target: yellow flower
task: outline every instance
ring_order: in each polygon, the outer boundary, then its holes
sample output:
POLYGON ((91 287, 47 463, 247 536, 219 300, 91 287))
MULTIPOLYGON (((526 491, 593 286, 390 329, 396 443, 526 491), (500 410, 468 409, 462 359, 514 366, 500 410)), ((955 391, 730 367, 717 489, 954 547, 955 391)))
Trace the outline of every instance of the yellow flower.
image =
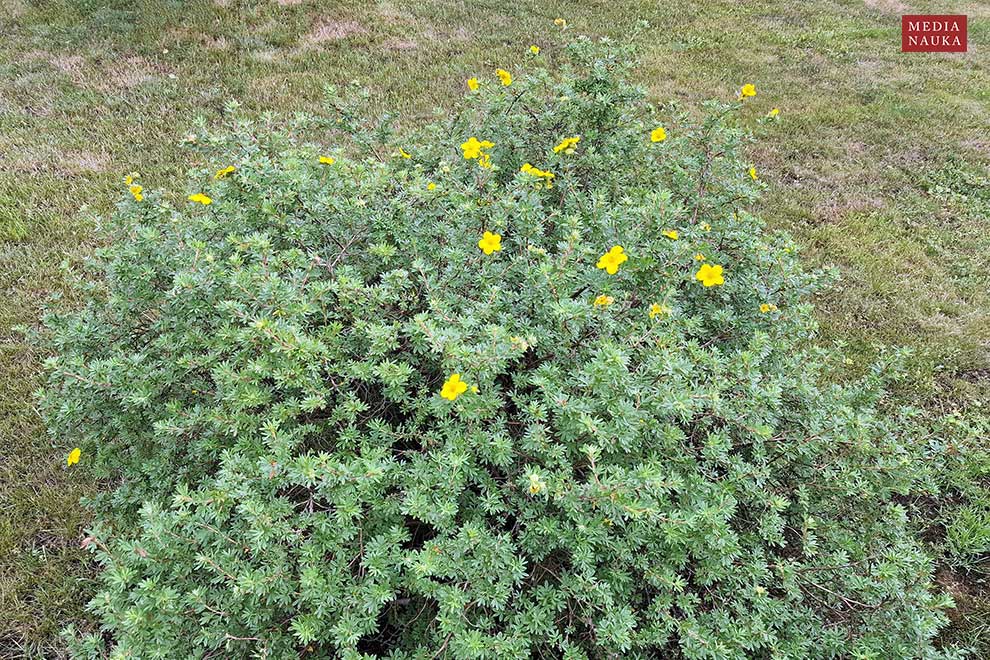
POLYGON ((541 50, 539 46, 535 45, 531 45, 529 49, 532 54, 537 55, 539 54, 541 50))
POLYGON ((399 156, 405 159, 409 159, 411 158, 411 154, 410 154, 400 147, 397 152, 399 156))
POLYGON ((321 156, 319 159, 319 163, 327 165, 332 165, 335 163, 335 159, 333 157, 325 156, 321 156))
POLYGON ((649 317, 651 320, 656 318, 659 316, 669 315, 672 311, 671 308, 666 305, 661 304, 657 303, 653 303, 650 308, 649 313, 649 317))
POLYGON ((472 385, 470 388, 472 393, 477 394, 481 391, 477 385, 472 385))
POLYGON ((564 138, 560 143, 553 148, 554 153, 558 153, 563 152, 567 154, 571 154, 574 152, 574 148, 580 140, 580 136, 574 136, 572 137, 564 138))
POLYGON ((657 143, 664 141, 667 137, 666 130, 662 127, 657 127, 651 131, 650 136, 651 142, 657 143))
POLYGON ((744 84, 740 90, 739 100, 747 97, 754 97, 756 94, 756 87, 752 84, 744 84))
POLYGON ((694 256, 694 260, 700 262, 705 261, 706 258, 704 254, 700 253, 696 253, 694 256))
POLYGON ((777 311, 777 306, 773 304, 765 303, 760 305, 760 309, 761 313, 768 313, 772 311, 777 311))
POLYGON ((752 180, 756 181, 758 178, 757 172, 755 168, 751 166, 748 171, 748 173, 752 180))
POLYGON ((531 473, 529 476, 529 485, 528 489, 530 494, 535 495, 540 493, 546 488, 546 484, 539 475, 535 473, 531 473))
POLYGON ((427 185, 427 190, 431 191, 435 190, 437 186, 434 182, 429 182, 427 185))
POLYGON ((453 401, 467 390, 468 385, 462 381, 459 374, 453 373, 444 383, 441 390, 441 396, 446 399, 453 401))
POLYGON ((700 268, 696 274, 695 279, 701 282, 706 287, 710 287, 724 284, 723 271, 722 266, 718 265, 713 266, 709 264, 705 263, 700 268))
POLYGON ((552 188, 555 175, 551 172, 542 170, 533 166, 527 162, 520 168, 520 172, 528 174, 534 177, 543 179, 543 182, 548 189, 552 188))
POLYGON ((495 146, 492 142, 486 140, 482 141, 478 141, 476 137, 472 136, 468 140, 461 144, 464 158, 469 160, 472 159, 479 159, 483 154, 483 149, 489 149, 495 146))
POLYGON ((478 246, 486 255, 490 255, 494 252, 501 251, 501 235, 496 233, 485 231, 482 238, 478 241, 478 246))
POLYGON ((467 85, 471 91, 476 91, 479 87, 479 83, 477 77, 472 77, 467 80, 467 85))
POLYGON ((708 223, 703 223, 701 226, 704 231, 709 232, 711 231, 711 225, 708 223))
POLYGON ((197 194, 189 195, 187 199, 192 202, 196 202, 200 203, 204 205, 210 205, 213 200, 208 196, 204 194, 200 193, 195 193, 197 194))
POLYGON ((670 229, 672 230, 667 230, 663 232, 664 236, 672 240, 676 240, 679 238, 679 234, 676 230, 670 229))
POLYGON ((69 467, 79 462, 81 454, 81 449, 77 447, 72 449, 66 458, 66 462, 69 467))
POLYGON ((143 188, 141 185, 133 183, 129 185, 129 190, 135 200, 139 202, 143 200, 143 188))
POLYGON ((614 303, 614 297, 604 295, 600 295, 596 297, 593 303, 594 306, 599 307, 606 307, 614 303))
MULTIPOLYGON (((219 180, 224 178, 236 170, 236 166, 229 166, 219 170, 215 173, 214 178, 219 180)), ((322 157, 321 160, 322 163, 322 157)))
POLYGON ((774 107, 769 111, 767 116, 772 119, 776 119, 779 115, 780 113, 780 109, 776 107, 774 107))
POLYGON ((507 71, 503 69, 497 69, 496 74, 499 78, 503 86, 508 86, 512 84, 512 78, 511 74, 507 71))
POLYGON ((564 28, 568 25, 565 19, 561 18, 557 18, 555 19, 554 20, 554 24, 559 27, 564 28))
POLYGON ((616 274, 621 264, 628 260, 628 256, 624 253, 624 249, 620 246, 616 245, 611 248, 610 251, 601 256, 596 265, 598 269, 603 269, 610 275, 616 274))

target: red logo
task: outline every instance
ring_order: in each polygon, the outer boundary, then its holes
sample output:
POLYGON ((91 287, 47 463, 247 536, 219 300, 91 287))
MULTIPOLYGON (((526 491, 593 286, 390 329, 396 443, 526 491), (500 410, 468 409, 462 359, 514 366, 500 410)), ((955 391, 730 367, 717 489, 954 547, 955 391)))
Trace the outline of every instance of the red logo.
POLYGON ((902 15, 902 52, 967 52, 967 15, 902 15))

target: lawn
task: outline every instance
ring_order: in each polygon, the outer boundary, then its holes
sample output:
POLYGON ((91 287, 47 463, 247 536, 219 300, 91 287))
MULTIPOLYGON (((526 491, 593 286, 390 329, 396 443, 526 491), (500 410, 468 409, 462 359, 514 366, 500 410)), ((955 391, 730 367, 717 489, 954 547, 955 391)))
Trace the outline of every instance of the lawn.
MULTIPOLYGON (((70 265, 94 247, 99 216, 111 210, 126 173, 139 170, 145 187, 168 188, 191 162, 183 139, 198 117, 215 123, 235 100, 246 113, 320 111, 324 86, 357 80, 373 89, 374 103, 412 125, 457 102, 470 75, 490 75, 496 66, 512 69, 534 42, 552 59, 561 40, 553 19, 565 17, 569 31, 623 39, 641 19, 653 26, 637 38, 642 50, 641 82, 659 102, 673 100, 690 109, 709 97, 729 98, 745 82, 755 83, 759 95, 747 106, 754 117, 779 106, 781 119, 762 128, 751 158, 769 188, 758 209, 773 227, 794 233, 809 264, 834 264, 842 278, 818 301, 823 343, 843 342, 850 375, 865 367, 882 344, 914 348, 910 378, 898 394, 935 411, 974 411, 990 404, 990 280, 984 258, 990 251, 990 138, 986 115, 990 97, 990 8, 977 2, 824 1, 815 3, 615 0, 577 3, 495 2, 320 2, 316 0, 0 0, 0 386, 0 657, 58 656, 60 628, 82 619, 92 570, 79 547, 88 516, 77 501, 100 486, 73 474, 40 423, 31 394, 40 384, 41 359, 20 328, 36 325, 45 298, 64 289, 63 262, 70 265), (968 13, 971 51, 963 54, 900 54, 900 13, 968 13)), ((961 604, 956 635, 975 639, 982 600, 978 587, 945 569, 941 574, 961 604)))

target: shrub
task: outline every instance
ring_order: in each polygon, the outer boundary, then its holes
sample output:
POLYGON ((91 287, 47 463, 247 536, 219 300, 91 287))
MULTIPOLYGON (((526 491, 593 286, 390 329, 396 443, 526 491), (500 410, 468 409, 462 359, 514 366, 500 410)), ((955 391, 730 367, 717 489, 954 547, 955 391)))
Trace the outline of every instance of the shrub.
POLYGON ((81 466, 117 486, 95 503, 98 520, 87 541, 103 566, 102 590, 91 603, 108 633, 76 640, 76 653, 161 658, 205 656, 454 658, 597 657, 774 658, 931 656, 945 601, 933 593, 930 561, 911 539, 902 500, 924 475, 904 417, 878 414, 887 367, 850 386, 820 384, 835 356, 809 345, 815 328, 807 298, 822 276, 801 271, 792 245, 745 210, 760 191, 743 158, 745 101, 710 105, 699 122, 672 106, 652 107, 628 80, 629 50, 580 39, 566 49, 569 61, 557 74, 534 66, 505 87, 493 76, 467 95, 464 109, 400 141, 386 124, 369 124, 354 106, 333 97, 334 118, 308 126, 307 139, 246 121, 216 137, 203 137, 205 165, 193 170, 180 203, 148 186, 120 202, 111 242, 96 257, 87 308, 48 318, 50 383, 41 400, 53 434, 82 448, 81 466))

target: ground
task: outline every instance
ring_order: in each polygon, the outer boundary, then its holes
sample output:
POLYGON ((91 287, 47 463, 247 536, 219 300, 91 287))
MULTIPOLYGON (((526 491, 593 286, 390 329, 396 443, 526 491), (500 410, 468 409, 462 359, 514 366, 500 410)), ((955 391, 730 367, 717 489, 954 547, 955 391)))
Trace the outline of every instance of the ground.
MULTIPOLYGON (((823 342, 843 342, 851 374, 866 366, 880 344, 913 347, 912 377, 899 396, 939 411, 990 406, 990 278, 983 258, 990 253, 990 136, 986 120, 990 93, 990 6, 976 2, 855 1, 781 2, 611 0, 575 3, 412 0, 405 2, 286 0, 0 0, 0 458, 0 657, 59 656, 59 629, 81 619, 93 572, 79 547, 88 516, 77 500, 98 487, 64 466, 64 440, 46 436, 33 404, 41 359, 20 327, 36 326, 45 298, 65 287, 59 266, 92 250, 99 215, 113 208, 124 174, 138 169, 145 187, 166 188, 178 181, 189 160, 181 141, 198 116, 215 123, 234 99, 248 112, 319 111, 324 85, 357 80, 372 88, 375 104, 414 124, 428 118, 433 108, 455 105, 468 76, 491 76, 496 66, 512 69, 536 43, 552 61, 561 39, 554 18, 566 18, 569 31, 625 39, 639 19, 653 26, 637 38, 644 56, 638 79, 658 101, 676 100, 690 109, 707 97, 730 98, 742 83, 755 83, 759 95, 748 103, 753 118, 779 106, 781 119, 761 131, 752 159, 768 189, 758 210, 772 226, 795 234, 810 265, 834 264, 842 278, 818 300, 823 342), (968 13, 971 51, 963 54, 900 54, 901 13, 968 13)), ((989 637, 980 591, 944 566, 938 580, 961 601, 954 638, 989 637)))

